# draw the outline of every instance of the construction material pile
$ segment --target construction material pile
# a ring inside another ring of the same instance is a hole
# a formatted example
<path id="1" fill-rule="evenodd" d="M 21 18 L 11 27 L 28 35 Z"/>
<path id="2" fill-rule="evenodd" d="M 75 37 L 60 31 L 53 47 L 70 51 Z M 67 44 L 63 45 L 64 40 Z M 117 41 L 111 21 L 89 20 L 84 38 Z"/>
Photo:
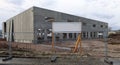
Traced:
<path id="1" fill-rule="evenodd" d="M 109 38 L 108 43 L 113 44 L 120 44 L 120 33 L 118 34 L 113 34 L 109 35 Z"/>
<path id="2" fill-rule="evenodd" d="M 2 41 L 0 41 L 0 50 L 8 48 L 8 44 L 7 46 L 6 42 Z"/>
<path id="3" fill-rule="evenodd" d="M 6 41 L 6 39 L 0 38 L 0 41 Z"/>

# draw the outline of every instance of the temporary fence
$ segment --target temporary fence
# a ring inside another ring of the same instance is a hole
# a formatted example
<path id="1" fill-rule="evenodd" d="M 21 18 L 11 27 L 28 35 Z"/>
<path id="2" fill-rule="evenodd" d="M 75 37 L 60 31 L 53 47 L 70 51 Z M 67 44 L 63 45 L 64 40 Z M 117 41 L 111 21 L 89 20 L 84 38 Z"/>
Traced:
<path id="1" fill-rule="evenodd" d="M 103 40 L 105 39 L 99 40 L 100 39 L 81 40 L 82 44 L 81 43 L 82 47 L 82 52 L 80 52 L 80 45 L 78 45 L 78 51 L 74 53 L 73 52 L 73 50 L 75 46 L 75 44 L 77 40 L 77 38 L 71 39 L 73 38 L 69 39 L 64 39 L 62 40 L 56 37 L 56 40 L 54 42 L 54 51 L 51 50 L 53 50 L 52 45 L 52 38 L 49 34 L 47 37 L 47 41 L 45 38 L 44 40 L 44 34 L 39 34 L 38 32 L 36 36 L 35 33 L 29 32 L 21 33 L 15 32 L 17 33 L 13 33 L 13 36 L 11 41 L 10 42 L 6 36 L 8 35 L 5 36 L 7 41 L 1 40 L 3 41 L 0 41 L 1 52 L 1 56 L 5 56 L 9 55 L 8 51 L 10 48 L 9 44 L 11 44 L 11 51 L 13 56 L 20 57 L 37 57 L 50 56 L 59 54 L 57 55 L 60 56 L 67 56 L 71 54 L 71 55 L 74 54 L 73 55 L 75 54 L 79 56 L 84 55 L 82 56 L 87 56 L 100 57 L 98 58 L 103 57 L 105 57 L 105 43 L 107 43 Z M 111 57 L 120 57 L 119 52 L 119 48 L 116 48 L 112 49 L 112 45 L 108 45 L 108 56 Z M 34 40 L 34 36 L 35 37 L 37 36 L 37 40 L 36 37 Z M 113 46 L 115 47 L 114 44 Z M 117 55 L 119 56 L 116 56 Z"/>

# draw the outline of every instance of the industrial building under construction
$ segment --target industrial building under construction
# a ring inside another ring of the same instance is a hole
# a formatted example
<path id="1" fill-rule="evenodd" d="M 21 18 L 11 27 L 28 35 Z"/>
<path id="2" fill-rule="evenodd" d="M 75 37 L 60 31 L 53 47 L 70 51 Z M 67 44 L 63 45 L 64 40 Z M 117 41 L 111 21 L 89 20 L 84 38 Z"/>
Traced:
<path id="1" fill-rule="evenodd" d="M 19 42 L 28 42 L 32 43 L 33 42 L 35 43 L 39 41 L 47 41 L 51 40 L 52 24 L 52 22 L 82 22 L 82 38 L 85 39 L 95 39 L 102 38 L 107 34 L 108 24 L 104 22 L 94 20 L 82 17 L 72 15 L 64 13 L 54 11 L 41 8 L 35 7 L 33 7 L 29 9 L 11 18 L 4 22 L 3 23 L 3 27 L 2 31 L 3 37 L 4 38 L 8 39 L 9 34 L 10 36 L 9 31 L 10 32 L 14 33 L 11 35 L 12 37 L 12 41 Z M 76 39 L 78 35 L 78 33 L 57 33 L 54 35 L 57 40 L 69 40 Z M 98 35 L 98 33 L 103 33 L 103 35 Z"/>

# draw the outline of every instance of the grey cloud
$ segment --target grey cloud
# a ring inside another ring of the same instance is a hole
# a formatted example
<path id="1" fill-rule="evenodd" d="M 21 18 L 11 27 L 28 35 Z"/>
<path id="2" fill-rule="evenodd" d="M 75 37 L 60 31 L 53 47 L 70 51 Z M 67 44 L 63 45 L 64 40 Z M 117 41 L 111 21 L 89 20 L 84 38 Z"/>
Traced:
<path id="1" fill-rule="evenodd" d="M 120 30 L 120 26 L 113 26 L 112 29 L 116 30 Z"/>
<path id="2" fill-rule="evenodd" d="M 9 0 L 7 1 L 16 5 L 23 5 L 21 4 L 25 1 L 21 0 Z"/>
<path id="3" fill-rule="evenodd" d="M 6 11 L 8 11 L 8 12 L 5 13 L 7 14 L 0 14 L 1 17 L 5 17 L 5 19 L 8 18 L 4 16 L 8 16 L 13 14 L 12 12 L 10 15 L 9 12 L 10 11 L 14 11 L 14 13 L 18 13 L 19 12 L 24 10 L 30 6 L 34 5 L 40 7 L 53 10 L 64 12 L 71 14 L 75 14 L 75 15 L 89 18 L 97 20 L 104 21 L 108 23 L 109 23 L 109 25 L 113 24 L 114 21 L 115 23 L 119 25 L 115 26 L 117 25 L 112 25 L 112 29 L 116 29 L 120 28 L 119 24 L 120 18 L 119 19 L 120 15 L 119 17 L 120 11 L 119 13 L 120 9 L 120 0 L 69 0 L 71 1 L 64 0 L 4 0 L 2 1 L 7 1 L 7 2 L 7 3 L 3 3 L 9 5 L 7 6 L 3 6 L 0 8 L 4 8 L 5 9 L 0 9 L 1 10 L 0 12 L 2 13 Z M 14 5 L 12 5 L 10 6 L 10 3 Z M 9 7 L 10 8 L 5 8 L 7 7 L 9 6 Z M 4 20 L 0 20 L 1 21 L 5 20 L 3 19 Z M 10 2 L 8 3 L 8 1 Z M 20 9 L 21 8 L 23 9 Z"/>
<path id="4" fill-rule="evenodd" d="M 54 0 L 48 0 L 50 1 L 46 1 L 45 6 L 50 6 L 54 5 L 56 1 Z"/>
<path id="5" fill-rule="evenodd" d="M 111 19 L 116 16 L 113 15 L 105 14 L 94 13 L 92 15 L 97 17 L 100 18 L 107 19 Z"/>

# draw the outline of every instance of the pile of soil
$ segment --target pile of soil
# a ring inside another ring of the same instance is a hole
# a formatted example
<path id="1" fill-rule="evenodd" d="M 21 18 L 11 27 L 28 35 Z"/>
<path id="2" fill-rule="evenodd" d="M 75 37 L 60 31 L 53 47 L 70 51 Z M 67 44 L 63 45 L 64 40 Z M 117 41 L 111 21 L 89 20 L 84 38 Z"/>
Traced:
<path id="1" fill-rule="evenodd" d="M 6 41 L 6 39 L 0 38 L 0 41 Z"/>
<path id="2" fill-rule="evenodd" d="M 108 36 L 110 37 L 109 38 L 108 43 L 111 44 L 120 44 L 120 34 L 112 34 Z"/>
<path id="3" fill-rule="evenodd" d="M 8 44 L 5 43 L 8 43 L 4 41 L 0 41 L 0 49 L 7 49 L 8 48 Z"/>

